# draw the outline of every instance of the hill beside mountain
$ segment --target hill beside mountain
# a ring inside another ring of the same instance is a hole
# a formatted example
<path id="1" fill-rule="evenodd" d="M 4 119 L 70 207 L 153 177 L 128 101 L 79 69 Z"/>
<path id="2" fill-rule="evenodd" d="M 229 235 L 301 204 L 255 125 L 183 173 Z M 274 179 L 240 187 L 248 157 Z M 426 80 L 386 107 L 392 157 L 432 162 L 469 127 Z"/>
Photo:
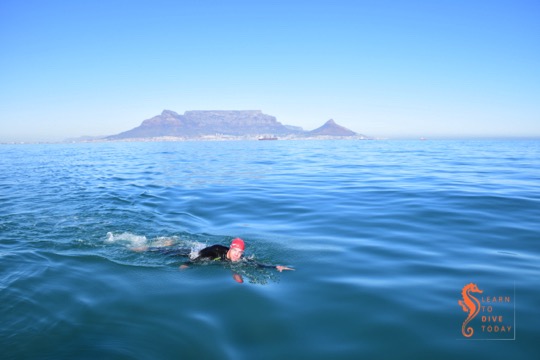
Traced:
<path id="1" fill-rule="evenodd" d="M 358 134 L 348 129 L 335 123 L 334 119 L 330 119 L 322 126 L 316 129 L 309 132 L 308 134 L 311 136 L 355 136 Z"/>

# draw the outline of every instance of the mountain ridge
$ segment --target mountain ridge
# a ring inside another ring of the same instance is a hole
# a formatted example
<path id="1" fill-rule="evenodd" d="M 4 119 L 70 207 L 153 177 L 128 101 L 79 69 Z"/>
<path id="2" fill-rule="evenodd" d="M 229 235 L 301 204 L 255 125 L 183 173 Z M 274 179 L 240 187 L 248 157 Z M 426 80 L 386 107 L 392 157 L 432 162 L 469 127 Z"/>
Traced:
<path id="1" fill-rule="evenodd" d="M 274 116 L 265 114 L 260 110 L 198 110 L 186 111 L 181 115 L 171 110 L 163 110 L 161 114 L 142 121 L 141 125 L 123 132 L 105 137 L 106 140 L 142 139 L 166 137 L 176 137 L 188 139 L 206 137 L 255 137 L 270 134 L 274 136 L 289 137 L 344 137 L 365 136 L 339 125 L 332 119 L 328 120 L 323 126 L 311 131 L 305 131 L 301 127 L 281 124 Z"/>

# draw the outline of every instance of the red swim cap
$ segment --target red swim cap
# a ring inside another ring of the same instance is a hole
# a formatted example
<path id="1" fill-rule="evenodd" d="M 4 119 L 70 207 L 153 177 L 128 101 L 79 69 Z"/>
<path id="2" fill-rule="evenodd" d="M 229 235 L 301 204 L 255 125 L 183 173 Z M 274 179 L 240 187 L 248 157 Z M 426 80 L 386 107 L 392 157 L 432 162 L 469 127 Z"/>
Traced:
<path id="1" fill-rule="evenodd" d="M 231 248 L 236 248 L 241 250 L 244 251 L 245 247 L 244 241 L 240 238 L 235 238 L 231 243 Z"/>

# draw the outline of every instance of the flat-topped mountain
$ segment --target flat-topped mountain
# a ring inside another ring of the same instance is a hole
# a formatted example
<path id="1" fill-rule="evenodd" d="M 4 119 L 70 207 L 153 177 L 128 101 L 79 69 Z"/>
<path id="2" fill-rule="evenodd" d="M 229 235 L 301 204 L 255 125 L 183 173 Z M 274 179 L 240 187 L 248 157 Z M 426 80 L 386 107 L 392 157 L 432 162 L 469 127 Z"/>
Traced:
<path id="1" fill-rule="evenodd" d="M 338 125 L 332 119 L 321 127 L 310 132 L 305 131 L 300 127 L 285 125 L 277 121 L 275 117 L 263 113 L 259 110 L 238 110 L 228 111 L 220 110 L 198 111 L 187 111 L 182 115 L 170 110 L 164 110 L 161 114 L 143 121 L 141 125 L 133 129 L 105 138 L 110 140 L 123 139 L 169 137 L 196 138 L 207 136 L 228 136 L 237 137 L 266 135 L 307 137 L 320 136 L 357 136 L 355 132 Z"/>

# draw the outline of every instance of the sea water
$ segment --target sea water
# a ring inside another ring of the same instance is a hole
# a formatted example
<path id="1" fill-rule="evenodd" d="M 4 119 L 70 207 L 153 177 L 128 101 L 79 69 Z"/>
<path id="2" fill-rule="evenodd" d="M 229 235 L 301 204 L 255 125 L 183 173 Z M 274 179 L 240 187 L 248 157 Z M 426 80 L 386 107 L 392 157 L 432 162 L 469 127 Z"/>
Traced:
<path id="1" fill-rule="evenodd" d="M 540 242 L 540 141 L 301 141 L 145 142 L 67 144 L 0 145 L 0 345 L 2 359 L 374 359 L 539 358 Z M 194 254 L 206 245 L 227 244 L 235 237 L 243 237 L 247 246 L 245 255 L 260 263 L 291 266 L 296 270 L 284 272 L 228 263 L 199 264 L 182 271 L 178 267 L 187 259 L 142 250 L 148 247 L 188 248 Z M 473 283 L 482 293 L 466 290 Z M 473 328 L 473 336 L 463 335 L 467 327 Z"/>

